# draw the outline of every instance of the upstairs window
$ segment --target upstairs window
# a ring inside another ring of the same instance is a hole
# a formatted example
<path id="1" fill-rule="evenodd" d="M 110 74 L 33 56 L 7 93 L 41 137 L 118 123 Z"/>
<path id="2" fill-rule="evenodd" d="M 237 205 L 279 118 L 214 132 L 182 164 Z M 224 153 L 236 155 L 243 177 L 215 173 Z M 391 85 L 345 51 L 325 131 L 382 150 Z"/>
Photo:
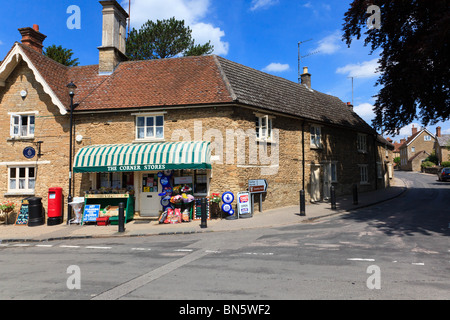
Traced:
<path id="1" fill-rule="evenodd" d="M 136 140 L 164 140 L 164 116 L 138 116 L 136 119 Z"/>
<path id="2" fill-rule="evenodd" d="M 261 140 L 270 141 L 272 140 L 272 127 L 273 119 L 266 115 L 267 116 L 257 116 L 256 119 L 256 136 L 257 140 Z"/>
<path id="3" fill-rule="evenodd" d="M 16 115 L 12 114 L 10 122 L 10 133 L 11 137 L 16 138 L 34 138 L 35 128 L 35 115 Z"/>
<path id="4" fill-rule="evenodd" d="M 424 137 L 424 141 L 431 141 L 431 136 L 429 135 L 425 135 Z"/>
<path id="5" fill-rule="evenodd" d="M 310 129 L 310 146 L 313 148 L 322 148 L 321 135 L 322 137 L 321 131 L 321 127 L 319 126 L 311 126 Z"/>
<path id="6" fill-rule="evenodd" d="M 358 134 L 357 139 L 357 146 L 358 152 L 366 153 L 367 151 L 367 135 L 362 134 Z"/>

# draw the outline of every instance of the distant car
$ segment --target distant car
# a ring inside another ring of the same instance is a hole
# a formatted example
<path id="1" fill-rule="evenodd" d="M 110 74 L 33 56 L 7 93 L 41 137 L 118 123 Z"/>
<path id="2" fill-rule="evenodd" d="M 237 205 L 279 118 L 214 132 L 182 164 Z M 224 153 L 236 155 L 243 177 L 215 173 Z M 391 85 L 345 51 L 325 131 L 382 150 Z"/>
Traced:
<path id="1" fill-rule="evenodd" d="M 445 181 L 450 180 L 450 168 L 444 168 L 439 171 L 438 176 L 439 181 Z"/>

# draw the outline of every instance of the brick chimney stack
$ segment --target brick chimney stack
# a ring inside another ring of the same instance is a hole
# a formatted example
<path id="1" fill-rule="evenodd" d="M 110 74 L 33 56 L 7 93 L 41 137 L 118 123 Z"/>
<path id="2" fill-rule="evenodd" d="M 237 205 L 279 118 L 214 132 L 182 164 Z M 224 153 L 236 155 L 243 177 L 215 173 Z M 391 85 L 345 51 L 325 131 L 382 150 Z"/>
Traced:
<path id="1" fill-rule="evenodd" d="M 301 84 L 305 85 L 307 88 L 311 89 L 311 75 L 312 74 L 308 73 L 308 67 L 304 67 L 303 70 L 303 74 L 301 76 Z"/>
<path id="2" fill-rule="evenodd" d="M 413 124 L 412 129 L 412 135 L 416 134 L 418 132 L 418 128 L 416 128 Z"/>
<path id="3" fill-rule="evenodd" d="M 441 127 L 437 127 L 436 130 L 436 135 L 437 137 L 441 137 Z"/>
<path id="4" fill-rule="evenodd" d="M 23 28 L 18 29 L 22 36 L 22 41 L 21 39 L 22 44 L 23 44 L 31 48 L 41 54 L 42 54 L 43 50 L 43 42 L 46 38 L 47 36 L 39 32 L 39 26 L 35 24 L 34 23 L 33 28 L 29 27 Z"/>

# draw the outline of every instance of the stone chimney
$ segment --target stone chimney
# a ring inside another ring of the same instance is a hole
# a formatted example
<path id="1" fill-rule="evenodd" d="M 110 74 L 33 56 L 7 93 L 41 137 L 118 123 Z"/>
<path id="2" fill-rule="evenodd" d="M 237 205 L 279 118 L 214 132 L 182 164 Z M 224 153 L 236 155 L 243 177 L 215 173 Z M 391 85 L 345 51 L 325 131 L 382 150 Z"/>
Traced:
<path id="1" fill-rule="evenodd" d="M 412 135 L 416 134 L 418 132 L 418 128 L 416 128 L 413 124 L 412 129 Z"/>
<path id="2" fill-rule="evenodd" d="M 305 85 L 307 88 L 311 89 L 311 75 L 312 74 L 308 73 L 308 67 L 304 67 L 303 70 L 303 74 L 301 76 L 301 84 Z"/>
<path id="3" fill-rule="evenodd" d="M 354 107 L 351 102 L 347 102 L 347 106 L 349 107 L 351 111 L 353 111 L 353 107 Z"/>
<path id="4" fill-rule="evenodd" d="M 437 127 L 436 130 L 436 137 L 441 137 L 441 127 Z"/>
<path id="5" fill-rule="evenodd" d="M 43 50 L 43 42 L 46 38 L 47 36 L 39 32 L 39 26 L 35 24 L 34 23 L 33 28 L 29 27 L 23 28 L 18 29 L 22 36 L 22 41 L 21 39 L 22 44 L 23 44 L 31 48 L 41 54 L 42 54 Z"/>
<path id="6" fill-rule="evenodd" d="M 114 70 L 120 62 L 128 60 L 125 54 L 126 52 L 126 32 L 127 20 L 129 16 L 127 12 L 123 9 L 117 1 L 113 0 L 114 1 L 99 1 L 103 8 L 102 46 L 98 48 L 99 50 L 99 75 L 107 75 L 112 74 Z"/>
<path id="7" fill-rule="evenodd" d="M 400 144 L 403 145 L 406 141 L 406 139 L 404 138 L 400 140 Z"/>

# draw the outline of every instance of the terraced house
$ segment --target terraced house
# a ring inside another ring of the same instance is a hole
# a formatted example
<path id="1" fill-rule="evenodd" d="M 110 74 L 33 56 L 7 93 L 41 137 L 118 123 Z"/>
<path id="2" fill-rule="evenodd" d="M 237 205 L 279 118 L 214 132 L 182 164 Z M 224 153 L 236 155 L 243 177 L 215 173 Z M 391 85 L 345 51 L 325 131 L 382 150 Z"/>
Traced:
<path id="1" fill-rule="evenodd" d="M 213 55 L 145 61 L 126 61 L 124 25 L 128 14 L 116 1 L 100 1 L 103 8 L 103 36 L 98 65 L 65 67 L 42 55 L 44 36 L 37 27 L 20 29 L 23 41 L 15 43 L 0 65 L 0 197 L 19 201 L 30 195 L 42 197 L 45 206 L 49 187 L 62 187 L 65 199 L 69 192 L 69 149 L 71 102 L 66 86 L 72 81 L 76 86 L 73 114 L 73 161 L 72 188 L 74 196 L 82 196 L 88 191 L 109 188 L 134 192 L 136 213 L 145 216 L 157 216 L 161 209 L 158 194 L 162 189 L 158 172 L 173 171 L 172 179 L 192 185 L 194 196 L 204 197 L 214 193 L 246 191 L 250 179 L 265 179 L 268 184 L 267 193 L 260 195 L 265 209 L 299 204 L 299 190 L 305 189 L 308 201 L 321 201 L 328 198 L 331 184 L 335 186 L 338 194 L 350 193 L 356 183 L 362 192 L 388 186 L 390 179 L 384 177 L 392 160 L 393 145 L 382 138 L 354 112 L 352 106 L 332 96 L 316 91 L 311 84 L 311 75 L 305 67 L 301 85 Z"/>

